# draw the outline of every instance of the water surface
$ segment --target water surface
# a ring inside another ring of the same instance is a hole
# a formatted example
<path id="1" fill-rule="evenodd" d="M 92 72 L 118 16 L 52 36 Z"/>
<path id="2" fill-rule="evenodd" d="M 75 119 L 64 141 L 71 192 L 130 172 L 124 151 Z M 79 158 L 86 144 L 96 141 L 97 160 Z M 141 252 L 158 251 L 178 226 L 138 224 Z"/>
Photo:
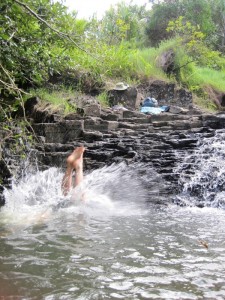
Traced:
<path id="1" fill-rule="evenodd" d="M 110 167 L 97 170 L 87 175 L 83 187 L 72 193 L 72 200 L 76 195 L 76 201 L 70 204 L 71 195 L 63 197 L 60 190 L 62 172 L 54 168 L 28 176 L 13 186 L 12 191 L 6 191 L 7 204 L 0 213 L 0 254 L 1 258 L 0 273 L 0 296 L 17 299 L 149 299 L 225 299 L 225 211 L 218 208 L 179 207 L 175 205 L 157 207 L 146 202 L 148 192 L 142 186 L 136 174 L 122 165 L 115 165 Z M 83 189 L 87 192 L 83 201 Z"/>

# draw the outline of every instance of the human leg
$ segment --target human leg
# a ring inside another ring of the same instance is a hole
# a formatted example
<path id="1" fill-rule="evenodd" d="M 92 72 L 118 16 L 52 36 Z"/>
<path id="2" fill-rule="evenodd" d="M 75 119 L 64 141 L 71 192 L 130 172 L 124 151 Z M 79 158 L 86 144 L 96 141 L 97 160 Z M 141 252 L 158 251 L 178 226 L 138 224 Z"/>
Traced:
<path id="1" fill-rule="evenodd" d="M 76 186 L 82 182 L 83 178 L 83 154 L 85 150 L 86 149 L 82 146 L 77 148 L 68 156 L 68 157 L 66 161 L 67 167 L 66 165 L 66 169 L 62 182 L 62 189 L 64 196 L 65 194 L 66 196 L 73 186 L 73 171 L 75 171 L 75 186 Z"/>

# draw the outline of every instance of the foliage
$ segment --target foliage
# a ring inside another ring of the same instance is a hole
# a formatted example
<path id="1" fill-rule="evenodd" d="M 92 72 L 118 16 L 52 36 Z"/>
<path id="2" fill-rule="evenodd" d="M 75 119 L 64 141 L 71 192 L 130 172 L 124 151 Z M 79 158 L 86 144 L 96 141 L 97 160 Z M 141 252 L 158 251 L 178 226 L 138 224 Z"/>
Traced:
<path id="1" fill-rule="evenodd" d="M 149 42 L 149 45 L 154 47 L 159 45 L 161 41 L 171 38 L 171 34 L 166 31 L 167 25 L 168 27 L 168 22 L 177 18 L 180 14 L 180 10 L 177 1 L 171 1 L 169 4 L 165 1 L 161 3 L 154 4 L 149 16 L 147 25 L 146 26 L 146 34 L 148 38 Z"/>
<path id="2" fill-rule="evenodd" d="M 212 33 L 213 33 L 215 29 L 215 25 L 212 19 L 212 15 L 210 3 L 208 0 L 183 0 L 181 3 L 182 9 L 181 11 L 185 13 L 181 13 L 185 18 L 187 20 L 191 23 L 196 27 L 198 27 L 201 32 L 206 36 L 208 36 Z"/>
<path id="3" fill-rule="evenodd" d="M 109 105 L 108 95 L 107 92 L 103 91 L 105 92 L 103 92 L 97 96 L 98 101 L 100 102 L 101 106 L 106 107 L 110 106 Z"/>
<path id="4" fill-rule="evenodd" d="M 140 50 L 138 50 L 131 55 L 130 60 L 132 61 L 134 70 L 133 72 L 137 72 L 135 73 L 139 75 L 136 77 L 140 79 L 155 78 L 166 80 L 168 80 L 168 79 L 163 71 L 157 67 L 156 63 L 156 59 L 159 54 L 159 49 L 153 48 L 144 48 Z"/>
<path id="5" fill-rule="evenodd" d="M 15 0 L 2 0 L 0 6 L 1 15 L 0 16 L 0 44 L 1 54 L 0 63 L 7 71 L 11 73 L 15 82 L 24 87 L 25 86 L 39 84 L 48 78 L 48 74 L 52 73 L 61 66 L 67 64 L 70 59 L 65 50 L 73 46 L 71 42 L 66 43 L 61 32 L 62 31 L 66 32 L 79 42 L 76 29 L 78 29 L 78 34 L 82 34 L 84 25 L 76 24 L 75 20 L 73 15 L 67 13 L 67 8 L 58 2 L 52 4 L 50 0 L 35 0 L 37 1 L 25 0 L 22 2 Z M 3 74 L 0 88 L 4 86 L 3 82 L 8 82 L 8 77 Z"/>
<path id="6" fill-rule="evenodd" d="M 189 77 L 186 78 L 186 82 L 190 87 L 193 86 L 197 86 L 202 87 L 208 85 L 213 87 L 217 90 L 223 92 L 221 91 L 225 91 L 225 73 L 224 71 L 212 70 L 211 68 L 195 66 L 192 73 Z"/>
<path id="7" fill-rule="evenodd" d="M 184 47 L 186 55 L 191 56 L 191 60 L 203 66 L 207 66 L 213 68 L 225 68 L 225 60 L 221 60 L 221 53 L 217 51 L 214 51 L 209 48 L 204 41 L 206 36 L 199 30 L 199 26 L 194 26 L 191 22 L 187 21 L 181 15 L 177 20 L 169 22 L 167 29 L 170 33 L 171 31 L 179 37 L 178 43 L 179 41 L 180 46 Z"/>
<path id="8" fill-rule="evenodd" d="M 121 2 L 113 7 L 111 6 L 109 10 L 106 12 L 101 21 L 97 22 L 97 21 L 94 17 L 89 25 L 88 37 L 95 40 L 95 42 L 105 43 L 109 45 L 117 45 L 123 42 L 129 42 L 129 46 L 135 47 L 136 45 L 140 45 L 140 41 L 144 41 L 143 21 L 147 17 L 148 13 L 144 5 L 140 6 L 136 5 L 126 5 L 125 2 Z"/>
<path id="9" fill-rule="evenodd" d="M 225 0 L 165 0 L 163 1 L 151 1 L 153 5 L 152 9 L 149 15 L 149 21 L 146 27 L 146 30 L 149 42 L 151 45 L 155 46 L 159 45 L 161 41 L 170 38 L 171 36 L 166 30 L 169 21 L 173 21 L 181 16 L 190 22 L 195 26 L 198 26 L 200 31 L 205 35 L 205 41 L 209 47 L 215 49 L 213 50 L 218 50 L 223 53 L 225 52 L 225 17 L 224 19 L 225 11 Z"/>
<path id="10" fill-rule="evenodd" d="M 44 0 L 2 0 L 0 4 L 0 48 L 1 52 L 0 63 L 0 82 L 1 104 L 4 109 L 3 118 L 17 108 L 19 104 L 23 105 L 22 100 L 22 93 L 31 87 L 39 87 L 45 82 L 56 75 L 64 76 L 68 70 L 74 70 L 78 75 L 78 83 L 72 85 L 73 89 L 81 90 L 79 84 L 85 81 L 87 85 L 99 87 L 107 80 L 116 81 L 136 82 L 153 77 L 166 80 L 175 80 L 194 91 L 199 91 L 203 84 L 200 80 L 208 82 L 204 76 L 201 80 L 194 76 L 200 73 L 199 68 L 203 68 L 217 70 L 222 78 L 225 67 L 225 60 L 221 53 L 225 48 L 225 20 L 224 16 L 225 4 L 224 0 L 177 0 L 151 1 L 153 5 L 151 11 L 147 11 L 145 6 L 140 6 L 121 2 L 107 11 L 101 20 L 97 20 L 94 16 L 90 21 L 76 19 L 76 13 L 69 12 L 65 6 L 58 1 Z M 168 78 L 157 66 L 157 57 L 168 49 L 173 49 L 175 56 L 175 78 Z M 38 90 L 39 94 L 48 102 L 53 102 L 63 111 L 69 112 L 72 108 L 68 105 L 68 101 L 63 101 L 63 96 Z M 100 94 L 100 98 L 103 102 L 107 101 L 104 94 Z M 57 104 L 53 98 L 61 99 Z M 87 87 L 87 92 L 91 91 Z"/>
<path id="11" fill-rule="evenodd" d="M 210 39 L 215 48 L 223 53 L 225 53 L 225 1 L 223 0 L 209 0 L 211 13 L 212 15 L 212 19 L 214 24 L 215 30 L 211 36 L 211 39 Z"/>
<path id="12" fill-rule="evenodd" d="M 94 76 L 100 73 L 103 78 L 108 77 L 114 77 L 129 78 L 131 75 L 132 77 L 133 69 L 132 63 L 129 58 L 132 54 L 134 50 L 129 49 L 126 44 L 121 43 L 119 46 L 114 45 L 110 46 L 104 43 L 95 44 L 95 54 L 91 55 L 84 53 L 78 49 L 75 49 L 70 53 L 73 65 L 81 70 L 85 69 L 90 71 L 93 77 Z M 91 50 L 94 44 L 88 43 L 85 49 Z"/>
<path id="13" fill-rule="evenodd" d="M 65 115 L 69 113 L 77 111 L 76 110 L 76 105 L 74 101 L 72 105 L 69 100 L 75 98 L 74 90 L 73 92 L 72 90 L 67 88 L 61 87 L 60 90 L 49 90 L 45 88 L 41 88 L 30 90 L 30 94 L 34 96 L 38 96 L 42 102 L 42 109 L 48 108 L 47 109 L 53 112 L 58 112 Z"/>

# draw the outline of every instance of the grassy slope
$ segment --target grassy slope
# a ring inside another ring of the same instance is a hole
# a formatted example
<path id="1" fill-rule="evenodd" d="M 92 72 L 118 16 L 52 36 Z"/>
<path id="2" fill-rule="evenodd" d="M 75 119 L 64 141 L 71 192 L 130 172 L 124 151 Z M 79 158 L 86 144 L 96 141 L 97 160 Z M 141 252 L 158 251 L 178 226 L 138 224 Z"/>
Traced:
<path id="1" fill-rule="evenodd" d="M 80 72 L 89 72 L 94 79 L 98 75 L 105 84 L 106 82 L 106 88 L 110 88 L 115 82 L 122 81 L 132 84 L 138 83 L 145 79 L 153 78 L 168 81 L 174 81 L 179 80 L 179 85 L 182 85 L 194 93 L 194 99 L 195 103 L 203 108 L 210 109 L 215 109 L 213 102 L 209 101 L 209 97 L 205 90 L 209 87 L 219 92 L 225 92 L 225 71 L 214 70 L 207 67 L 199 67 L 195 62 L 187 63 L 190 60 L 181 48 L 177 46 L 176 40 L 163 41 L 158 48 L 148 48 L 139 50 L 131 49 L 125 45 L 116 46 L 96 45 L 94 52 L 90 55 L 77 49 L 72 52 L 68 53 L 72 59 L 70 68 Z M 42 89 L 32 93 L 38 94 L 43 100 L 49 102 L 54 106 L 67 113 L 75 108 L 70 107 L 65 99 L 71 96 L 71 89 L 50 93 Z M 169 78 L 161 69 L 157 67 L 157 59 L 161 54 L 169 49 L 173 49 L 175 53 L 175 62 L 178 67 L 181 67 L 179 71 L 179 76 Z M 103 94 L 99 96 L 99 101 L 106 105 L 107 102 L 106 95 L 103 90 Z"/>

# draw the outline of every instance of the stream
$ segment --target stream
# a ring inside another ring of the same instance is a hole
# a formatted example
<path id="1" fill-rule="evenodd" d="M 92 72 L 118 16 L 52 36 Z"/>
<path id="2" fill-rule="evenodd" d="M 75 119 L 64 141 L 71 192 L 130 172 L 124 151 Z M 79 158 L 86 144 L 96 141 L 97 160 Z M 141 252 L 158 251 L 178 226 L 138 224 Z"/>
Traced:
<path id="1" fill-rule="evenodd" d="M 19 181 L 15 181 L 11 190 L 5 190 L 6 205 L 0 211 L 0 299 L 43 299 L 48 300 L 69 299 L 189 299 L 225 299 L 225 218 L 223 185 L 225 181 L 224 160 L 225 148 L 224 133 L 219 132 L 216 136 L 203 141 L 174 171 L 180 173 L 181 192 L 176 197 L 174 203 L 170 202 L 166 205 L 155 205 L 150 201 L 148 192 L 137 172 L 138 166 L 128 166 L 124 164 L 114 164 L 85 174 L 85 179 L 81 186 L 76 188 L 66 198 L 62 195 L 60 186 L 63 174 L 60 169 L 54 168 L 44 171 L 37 171 L 23 176 Z"/>

